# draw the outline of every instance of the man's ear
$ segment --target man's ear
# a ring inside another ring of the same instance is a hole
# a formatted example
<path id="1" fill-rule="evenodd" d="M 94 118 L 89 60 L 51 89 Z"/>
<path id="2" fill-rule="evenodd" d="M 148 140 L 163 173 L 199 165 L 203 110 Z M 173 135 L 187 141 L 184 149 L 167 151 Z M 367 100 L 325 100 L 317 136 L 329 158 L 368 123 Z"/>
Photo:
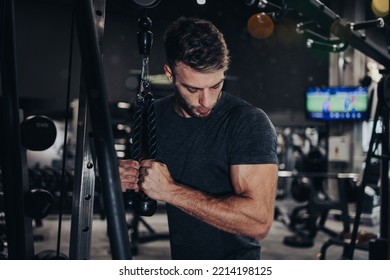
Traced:
<path id="1" fill-rule="evenodd" d="M 164 70 L 165 74 L 170 82 L 172 83 L 173 81 L 173 74 L 172 69 L 168 66 L 170 65 L 165 64 L 164 66 Z"/>

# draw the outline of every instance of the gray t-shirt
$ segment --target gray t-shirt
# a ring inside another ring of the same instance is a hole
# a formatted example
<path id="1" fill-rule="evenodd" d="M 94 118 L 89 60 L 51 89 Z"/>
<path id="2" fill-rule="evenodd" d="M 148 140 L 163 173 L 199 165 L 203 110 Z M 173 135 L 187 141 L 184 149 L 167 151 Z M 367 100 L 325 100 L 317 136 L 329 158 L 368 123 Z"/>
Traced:
<path id="1" fill-rule="evenodd" d="M 264 112 L 241 99 L 224 91 L 221 97 L 210 116 L 204 119 L 180 117 L 174 110 L 174 96 L 165 97 L 156 101 L 157 121 L 157 138 L 158 160 L 166 164 L 175 181 L 214 196 L 223 196 L 235 194 L 230 175 L 230 166 L 240 164 L 260 164 L 277 163 L 276 143 L 276 133 L 274 127 Z M 173 206 L 167 205 L 172 258 L 177 259 L 260 259 L 260 245 L 257 240 L 224 232 L 187 214 Z"/>

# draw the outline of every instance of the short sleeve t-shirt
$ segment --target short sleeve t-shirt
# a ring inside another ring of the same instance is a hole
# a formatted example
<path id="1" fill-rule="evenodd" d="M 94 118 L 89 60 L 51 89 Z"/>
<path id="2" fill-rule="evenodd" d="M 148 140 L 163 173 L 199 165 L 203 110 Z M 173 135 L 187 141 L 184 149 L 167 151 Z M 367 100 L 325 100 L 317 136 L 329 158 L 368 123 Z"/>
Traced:
<path id="1" fill-rule="evenodd" d="M 157 121 L 157 138 L 158 160 L 166 164 L 173 178 L 177 182 L 214 196 L 234 195 L 234 190 L 230 177 L 230 166 L 240 164 L 277 164 L 277 145 L 275 129 L 268 117 L 262 110 L 231 94 L 224 92 L 208 118 L 183 118 L 174 111 L 174 96 L 165 97 L 156 101 Z M 172 259 L 260 259 L 260 245 L 258 241 L 247 237 L 239 236 L 222 231 L 186 213 L 171 205 L 167 205 L 167 209 Z"/>

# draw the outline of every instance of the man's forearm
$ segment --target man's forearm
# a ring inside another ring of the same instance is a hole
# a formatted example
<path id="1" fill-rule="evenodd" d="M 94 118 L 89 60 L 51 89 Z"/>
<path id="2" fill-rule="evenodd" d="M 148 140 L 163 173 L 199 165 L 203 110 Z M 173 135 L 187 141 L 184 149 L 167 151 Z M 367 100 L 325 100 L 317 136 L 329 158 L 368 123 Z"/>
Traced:
<path id="1" fill-rule="evenodd" d="M 269 221 L 269 213 L 270 209 L 267 209 L 254 199 L 244 195 L 234 195 L 227 197 L 214 197 L 182 185 L 174 184 L 170 187 L 171 190 L 164 200 L 168 203 L 201 220 L 215 227 L 228 232 L 239 235 L 248 236 L 257 239 L 261 239 L 265 237 L 269 230 L 272 221 Z"/>

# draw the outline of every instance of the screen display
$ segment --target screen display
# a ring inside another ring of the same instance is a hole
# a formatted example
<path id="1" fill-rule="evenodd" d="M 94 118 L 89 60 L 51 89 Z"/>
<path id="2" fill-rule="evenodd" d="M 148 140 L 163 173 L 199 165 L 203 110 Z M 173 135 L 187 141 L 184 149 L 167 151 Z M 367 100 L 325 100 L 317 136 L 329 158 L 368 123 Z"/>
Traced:
<path id="1" fill-rule="evenodd" d="M 368 104 L 369 103 L 368 96 L 368 89 L 365 87 L 355 86 L 339 86 L 335 87 L 311 87 L 306 90 L 306 108 L 307 118 L 313 120 L 348 120 L 353 121 L 366 119 Z"/>

